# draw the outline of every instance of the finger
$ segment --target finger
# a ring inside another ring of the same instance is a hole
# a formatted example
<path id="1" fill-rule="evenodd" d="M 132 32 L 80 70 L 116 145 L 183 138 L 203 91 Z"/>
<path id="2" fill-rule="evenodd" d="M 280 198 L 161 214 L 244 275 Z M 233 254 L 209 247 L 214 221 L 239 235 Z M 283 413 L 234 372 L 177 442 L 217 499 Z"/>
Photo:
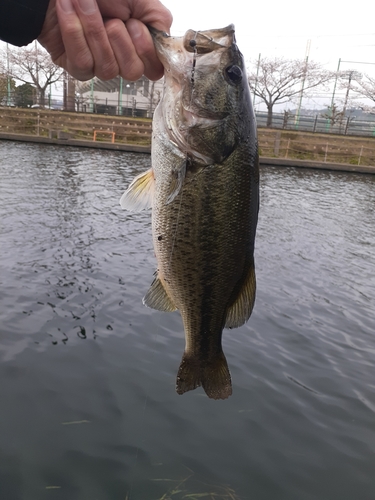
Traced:
<path id="1" fill-rule="evenodd" d="M 113 78 L 119 74 L 119 68 L 116 59 L 107 35 L 102 16 L 97 5 L 96 0 L 73 0 L 73 4 L 79 17 L 87 44 L 91 52 L 94 62 L 94 72 L 97 77 L 104 80 L 108 80 Z"/>
<path id="2" fill-rule="evenodd" d="M 42 30 L 38 38 L 39 43 L 43 45 L 50 54 L 52 59 L 55 63 L 62 55 L 65 51 L 61 35 L 60 26 L 59 28 L 55 4 L 55 0 L 50 0 L 46 14 L 45 19 Z"/>
<path id="3" fill-rule="evenodd" d="M 67 70 L 71 75 L 80 80 L 86 80 L 94 77 L 94 60 L 85 38 L 81 23 L 75 11 L 71 0 L 56 0 L 56 10 L 65 51 L 56 62 Z"/>
<path id="4" fill-rule="evenodd" d="M 144 67 L 144 75 L 151 80 L 159 80 L 163 75 L 164 69 L 157 55 L 151 35 L 145 24 L 136 19 L 129 19 L 126 23 L 126 27 L 131 38 L 138 56 L 142 60 Z"/>
<path id="5" fill-rule="evenodd" d="M 118 74 L 118 65 L 107 36 L 102 18 L 97 7 L 95 0 L 91 0 L 89 5 L 87 0 L 57 0 L 56 7 L 62 37 L 65 49 L 65 58 L 64 66 L 72 76 L 83 81 L 91 78 L 95 75 L 103 79 L 110 79 L 114 77 Z"/>
<path id="6" fill-rule="evenodd" d="M 172 14 L 160 1 L 156 0 L 151 1 L 149 0 L 135 1 L 134 11 L 132 15 L 133 18 L 139 19 L 147 25 L 151 25 L 155 28 L 162 31 L 169 33 L 173 20 Z"/>
<path id="7" fill-rule="evenodd" d="M 116 18 L 125 21 L 131 18 L 141 20 L 145 25 L 149 24 L 159 30 L 169 32 L 172 22 L 172 13 L 158 0 L 97 0 L 98 5 L 103 16 L 107 18 Z"/>
<path id="8" fill-rule="evenodd" d="M 135 48 L 132 40 L 124 23 L 118 19 L 113 19 L 105 21 L 105 27 L 110 44 L 115 55 L 119 70 L 120 75 L 125 79 L 130 81 L 134 81 L 140 78 L 144 72 L 144 65 Z"/>

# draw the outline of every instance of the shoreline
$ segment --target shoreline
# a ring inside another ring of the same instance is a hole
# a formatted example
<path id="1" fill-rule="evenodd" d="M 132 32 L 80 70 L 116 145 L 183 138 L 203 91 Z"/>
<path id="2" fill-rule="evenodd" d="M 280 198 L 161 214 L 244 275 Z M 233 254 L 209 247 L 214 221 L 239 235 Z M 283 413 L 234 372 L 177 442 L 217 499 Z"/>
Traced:
<path id="1" fill-rule="evenodd" d="M 57 145 L 89 148 L 141 153 L 150 154 L 151 150 L 150 146 L 145 146 L 115 143 L 100 141 L 69 139 L 50 138 L 42 136 L 23 134 L 17 134 L 0 132 L 0 140 L 4 140 L 20 142 L 27 142 L 51 145 Z M 333 171 L 351 172 L 358 173 L 375 174 L 375 166 L 356 165 L 345 163 L 322 162 L 310 160 L 289 159 L 281 158 L 260 156 L 260 166 L 289 167 L 315 169 Z"/>

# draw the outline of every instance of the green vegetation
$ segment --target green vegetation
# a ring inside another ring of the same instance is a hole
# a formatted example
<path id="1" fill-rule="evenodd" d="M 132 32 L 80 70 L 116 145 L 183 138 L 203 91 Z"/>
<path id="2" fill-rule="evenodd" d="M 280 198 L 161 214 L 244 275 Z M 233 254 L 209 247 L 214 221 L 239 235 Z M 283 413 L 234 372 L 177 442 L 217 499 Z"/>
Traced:
<path id="1" fill-rule="evenodd" d="M 6 101 L 8 96 L 8 85 L 10 91 L 13 92 L 15 88 L 15 83 L 14 79 L 10 78 L 8 81 L 8 76 L 4 73 L 0 73 L 0 105 L 3 101 L 4 105 Z"/>
<path id="2" fill-rule="evenodd" d="M 233 489 L 226 485 L 210 485 L 202 483 L 194 479 L 194 472 L 191 470 L 187 476 L 180 480 L 176 480 L 164 478 L 154 479 L 151 481 L 166 484 L 171 486 L 165 488 L 165 492 L 160 496 L 146 500 L 241 500 L 240 498 Z M 130 500 L 127 494 L 124 500 Z"/>
<path id="3" fill-rule="evenodd" d="M 14 95 L 14 102 L 15 106 L 23 108 L 27 108 L 33 105 L 35 92 L 35 88 L 29 83 L 25 83 L 20 85 L 15 88 Z"/>

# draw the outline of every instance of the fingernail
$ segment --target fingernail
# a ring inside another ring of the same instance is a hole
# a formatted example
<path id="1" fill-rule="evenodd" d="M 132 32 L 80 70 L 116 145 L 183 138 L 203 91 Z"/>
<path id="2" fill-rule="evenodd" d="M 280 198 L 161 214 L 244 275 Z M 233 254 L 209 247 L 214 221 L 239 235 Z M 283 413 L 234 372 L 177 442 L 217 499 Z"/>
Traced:
<path id="1" fill-rule="evenodd" d="M 96 0 L 78 0 L 79 5 L 81 10 L 84 14 L 93 14 L 96 10 L 97 7 Z"/>
<path id="2" fill-rule="evenodd" d="M 60 0 L 60 2 L 59 2 L 62 9 L 65 13 L 70 13 L 74 12 L 74 9 L 71 0 Z"/>
<path id="3" fill-rule="evenodd" d="M 136 20 L 132 19 L 130 19 L 126 24 L 127 29 L 132 39 L 141 38 L 139 37 L 144 36 L 144 31 L 142 30 L 142 26 L 140 22 Z"/>

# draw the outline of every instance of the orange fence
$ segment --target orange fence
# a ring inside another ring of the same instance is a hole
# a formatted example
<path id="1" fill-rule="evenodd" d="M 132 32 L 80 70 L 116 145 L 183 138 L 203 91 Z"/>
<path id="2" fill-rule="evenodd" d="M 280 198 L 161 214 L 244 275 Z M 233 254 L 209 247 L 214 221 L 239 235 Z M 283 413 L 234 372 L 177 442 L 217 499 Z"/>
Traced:
<path id="1" fill-rule="evenodd" d="M 101 130 L 94 130 L 93 141 L 96 141 L 97 134 L 110 134 L 112 136 L 111 141 L 111 143 L 114 143 L 115 141 L 115 132 L 111 131 Z"/>

